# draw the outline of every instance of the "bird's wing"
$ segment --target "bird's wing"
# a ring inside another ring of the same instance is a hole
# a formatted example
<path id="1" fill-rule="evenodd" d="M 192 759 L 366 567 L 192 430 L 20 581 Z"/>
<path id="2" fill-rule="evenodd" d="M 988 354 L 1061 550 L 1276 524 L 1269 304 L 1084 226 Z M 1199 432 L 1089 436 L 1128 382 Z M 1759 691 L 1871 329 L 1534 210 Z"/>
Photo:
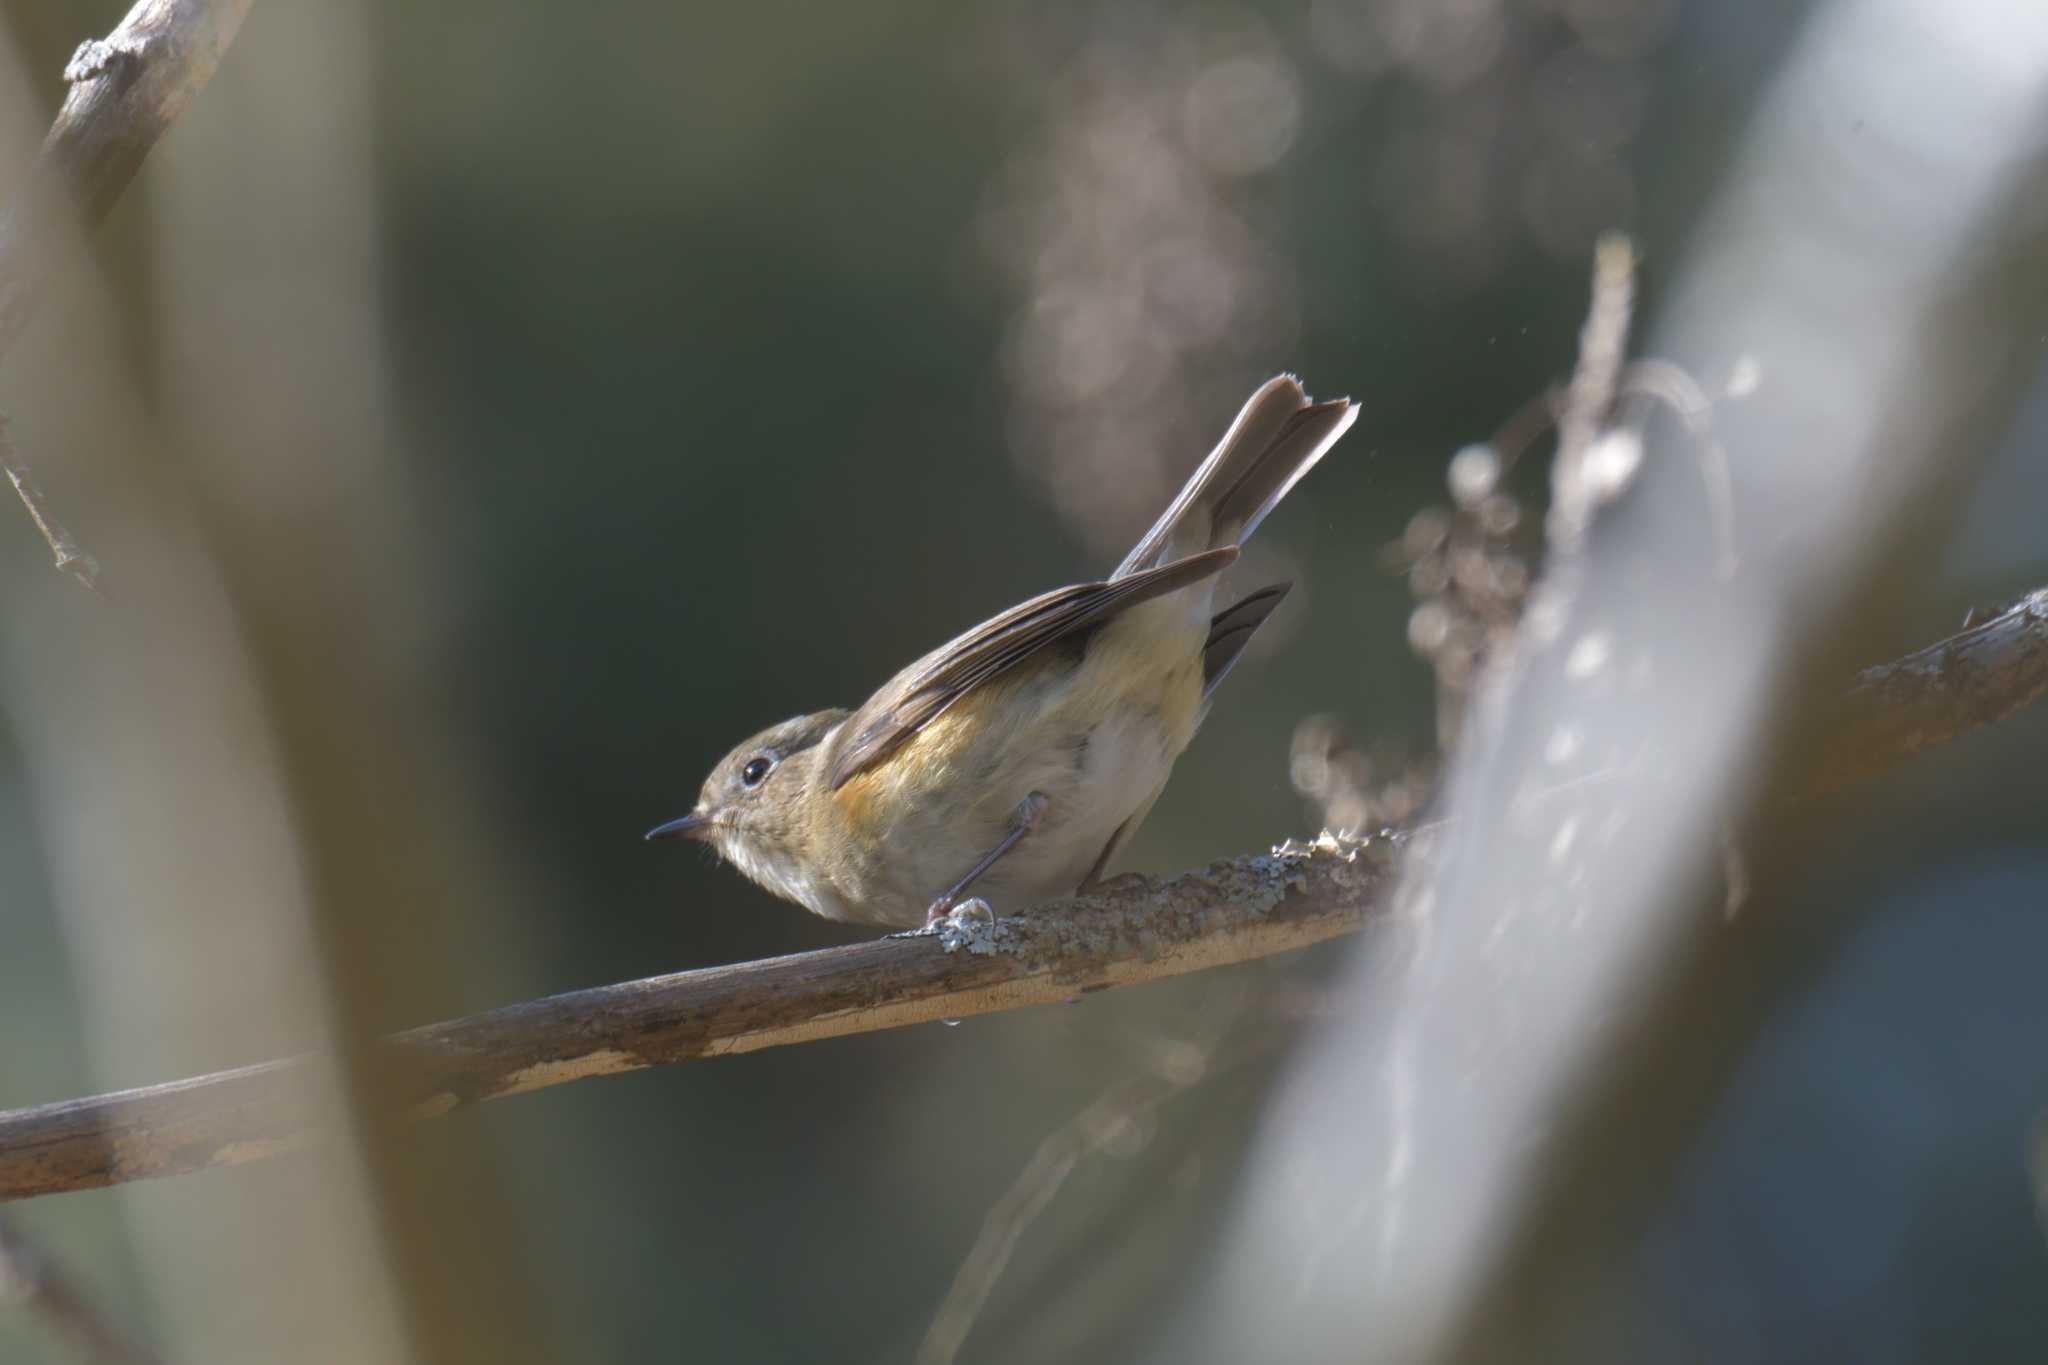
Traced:
<path id="1" fill-rule="evenodd" d="M 1113 580 L 1064 587 L 1023 602 L 945 644 L 890 681 L 844 725 L 848 740 L 841 746 L 830 771 L 830 786 L 834 790 L 883 761 L 974 688 L 1001 676 L 1047 647 L 1089 630 L 1139 604 L 1180 589 L 1218 573 L 1238 557 L 1235 546 L 1223 546 Z"/>

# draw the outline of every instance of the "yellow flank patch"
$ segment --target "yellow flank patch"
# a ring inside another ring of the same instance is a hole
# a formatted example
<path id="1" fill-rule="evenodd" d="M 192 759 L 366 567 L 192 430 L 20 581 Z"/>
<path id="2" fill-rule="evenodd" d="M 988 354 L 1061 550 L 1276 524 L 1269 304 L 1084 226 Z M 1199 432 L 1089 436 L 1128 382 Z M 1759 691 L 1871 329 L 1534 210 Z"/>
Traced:
<path id="1" fill-rule="evenodd" d="M 875 800 L 880 783 L 880 771 L 871 767 L 851 779 L 830 794 L 828 799 L 849 825 L 864 828 L 872 823 Z"/>
<path id="2" fill-rule="evenodd" d="M 958 787 L 1026 769 L 1035 757 L 1030 747 L 1066 745 L 1114 716 L 1136 710 L 1155 715 L 1174 755 L 1193 737 L 1201 713 L 1201 637 L 1184 624 L 1185 611 L 1149 603 L 1123 616 L 1097 636 L 1080 666 L 1059 686 L 1045 671 L 1071 667 L 1057 656 L 1034 662 L 970 691 L 887 758 L 842 785 L 831 798 L 840 817 L 857 831 L 881 836 L 930 798 L 972 801 L 982 794 Z"/>
<path id="3" fill-rule="evenodd" d="M 1013 690 L 1007 679 L 971 690 L 880 763 L 861 772 L 831 795 L 841 814 L 850 825 L 869 829 L 880 823 L 884 812 L 901 814 L 901 803 L 945 782 L 947 771 L 984 732 L 994 704 Z"/>
<path id="4" fill-rule="evenodd" d="M 1156 712 L 1177 753 L 1191 739 L 1199 719 L 1201 696 L 1201 668 L 1199 646 L 1191 647 L 1171 610 L 1157 610 L 1149 603 L 1119 620 L 1118 628 L 1106 633 L 1084 666 L 1079 689 L 1068 705 L 1087 715 L 1104 715 L 1117 703 Z"/>

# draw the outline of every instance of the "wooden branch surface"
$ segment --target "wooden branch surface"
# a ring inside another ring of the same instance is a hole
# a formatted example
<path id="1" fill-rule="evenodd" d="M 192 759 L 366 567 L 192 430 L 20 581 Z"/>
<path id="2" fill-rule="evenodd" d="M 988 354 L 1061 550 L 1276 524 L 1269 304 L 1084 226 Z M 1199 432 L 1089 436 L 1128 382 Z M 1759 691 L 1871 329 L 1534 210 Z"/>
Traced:
<path id="1" fill-rule="evenodd" d="M 898 937 L 761 961 L 685 972 L 552 996 L 398 1034 L 388 1040 L 396 1092 L 415 1118 L 437 1117 L 460 1106 L 580 1079 L 698 1058 L 1070 999 L 1093 991 L 1268 956 L 1356 931 L 1381 914 L 1394 878 L 1395 840 L 1381 838 L 1239 857 L 1166 881 L 1124 877 L 1097 895 L 1049 904 L 975 932 Z M 296 1058 L 105 1095 L 0 1113 L 0 1201 L 196 1171 L 289 1151 L 313 1139 L 307 1061 Z M 2016 712 L 2048 692 L 2048 588 L 1952 638 L 1860 676 L 1843 705 L 1841 729 L 1824 744 L 1831 787 Z"/>
<path id="2" fill-rule="evenodd" d="M 2048 587 L 2028 593 L 1985 620 L 1931 646 L 1887 664 L 1862 670 L 1844 699 L 1842 713 L 1813 770 L 1808 792 L 1815 795 L 1860 780 L 1926 749 L 2013 714 L 2048 695 Z"/>
<path id="3" fill-rule="evenodd" d="M 1236 858 L 1163 883 L 1130 877 L 1103 891 L 960 932 L 906 936 L 572 992 L 404 1032 L 389 1039 L 396 1091 L 415 1117 L 435 1117 L 463 1105 L 579 1079 L 697 1058 L 1071 999 L 1107 987 L 1193 972 L 1310 945 L 1362 927 L 1391 881 L 1391 839 Z M 0 1114 L 0 1201 L 236 1164 L 301 1146 L 311 1137 L 308 1062 L 295 1058 L 187 1080 Z"/>
<path id="4" fill-rule="evenodd" d="M 26 329 L 48 281 L 106 215 L 163 132 L 208 81 L 247 12 L 251 0 L 138 0 L 112 34 L 82 44 L 65 68 L 68 93 L 24 181 L 0 211 L 0 358 L 6 357 Z M 99 568 L 49 506 L 29 464 L 16 449 L 0 415 L 0 466 L 51 551 L 54 566 L 95 587 Z"/>
<path id="5" fill-rule="evenodd" d="M 82 44 L 65 69 L 68 94 L 24 182 L 0 216 L 0 357 L 20 339 L 47 281 L 79 240 L 100 224 L 160 136 L 210 78 L 246 14 L 251 0 L 139 0 L 109 36 Z"/>

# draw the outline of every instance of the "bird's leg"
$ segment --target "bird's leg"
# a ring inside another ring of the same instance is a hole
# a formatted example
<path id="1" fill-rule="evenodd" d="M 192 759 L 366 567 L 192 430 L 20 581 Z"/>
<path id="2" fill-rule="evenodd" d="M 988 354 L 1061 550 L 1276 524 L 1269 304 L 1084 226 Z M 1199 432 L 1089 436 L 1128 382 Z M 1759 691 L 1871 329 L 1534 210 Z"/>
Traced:
<path id="1" fill-rule="evenodd" d="M 1049 798 L 1038 792 L 1031 792 L 1012 811 L 1010 829 L 1000 841 L 974 864 L 959 881 L 937 898 L 928 908 L 926 924 L 927 928 L 947 914 L 978 878 L 984 874 L 1024 838 L 1039 828 L 1049 804 Z"/>

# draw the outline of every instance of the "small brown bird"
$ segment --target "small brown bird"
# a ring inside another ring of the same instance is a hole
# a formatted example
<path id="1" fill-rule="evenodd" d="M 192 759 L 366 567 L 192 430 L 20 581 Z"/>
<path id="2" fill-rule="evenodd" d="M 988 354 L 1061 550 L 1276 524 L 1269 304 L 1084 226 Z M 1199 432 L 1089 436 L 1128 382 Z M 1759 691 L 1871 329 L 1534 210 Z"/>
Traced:
<path id="1" fill-rule="evenodd" d="M 1260 387 L 1169 507 L 1107 580 L 1066 587 L 1032 598 L 953 639 L 898 673 L 854 713 L 839 708 L 786 720 L 745 741 L 712 770 L 691 813 L 647 833 L 707 842 L 754 882 L 827 918 L 908 927 L 931 922 L 972 889 L 1007 912 L 1091 886 L 1148 814 L 1205 715 L 1214 688 L 1291 585 L 1266 586 L 1217 613 L 1214 581 L 1267 514 L 1349 427 L 1358 409 L 1346 399 L 1311 403 L 1294 377 L 1282 374 Z"/>

